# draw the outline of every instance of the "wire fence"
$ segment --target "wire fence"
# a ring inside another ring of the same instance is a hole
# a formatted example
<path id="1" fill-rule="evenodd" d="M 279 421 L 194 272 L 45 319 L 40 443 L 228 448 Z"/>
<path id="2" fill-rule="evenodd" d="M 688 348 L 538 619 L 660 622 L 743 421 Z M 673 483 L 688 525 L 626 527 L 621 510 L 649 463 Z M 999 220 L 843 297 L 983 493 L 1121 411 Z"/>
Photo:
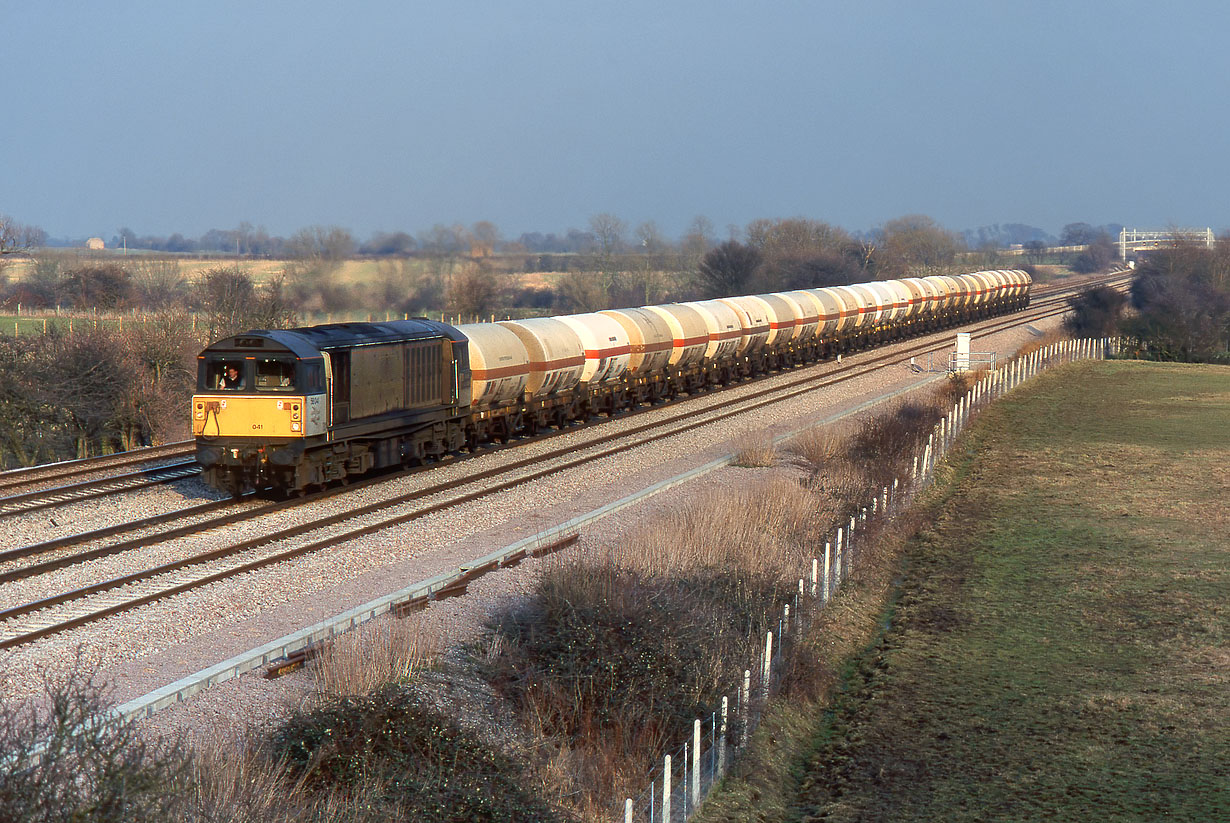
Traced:
<path id="1" fill-rule="evenodd" d="M 626 797 L 610 819 L 627 823 L 673 823 L 690 819 L 736 760 L 745 751 L 773 696 L 779 688 L 791 653 L 819 613 L 838 592 L 858 563 L 861 548 L 868 543 L 872 531 L 886 526 L 933 478 L 936 469 L 973 418 L 991 403 L 1047 369 L 1080 360 L 1103 360 L 1121 355 L 1122 339 L 1108 337 L 1067 340 L 1049 345 L 995 368 L 972 373 L 976 381 L 953 405 L 917 449 L 907 475 L 887 486 L 829 534 L 807 568 L 802 570 L 796 590 L 784 595 L 776 629 L 768 632 L 756 660 L 745 661 L 740 687 L 732 694 L 722 696 L 708 715 L 694 719 L 691 737 L 673 750 L 662 753 L 647 787 L 637 797 Z"/>

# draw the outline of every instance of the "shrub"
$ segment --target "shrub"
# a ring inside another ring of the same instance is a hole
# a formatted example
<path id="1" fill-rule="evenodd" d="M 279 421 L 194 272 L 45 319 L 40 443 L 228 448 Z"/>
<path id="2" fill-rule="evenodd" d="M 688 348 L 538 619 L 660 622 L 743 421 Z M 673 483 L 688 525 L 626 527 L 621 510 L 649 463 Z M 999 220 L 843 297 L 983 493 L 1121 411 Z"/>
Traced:
<path id="1" fill-rule="evenodd" d="M 1065 331 L 1074 337 L 1100 337 L 1116 333 L 1127 299 L 1122 293 L 1108 286 L 1098 286 L 1082 292 L 1069 300 L 1069 306 L 1072 310 L 1071 314 L 1065 317 L 1063 324 Z"/>
<path id="2" fill-rule="evenodd" d="M 273 742 L 274 752 L 285 758 L 289 775 L 309 791 L 353 795 L 374 784 L 381 790 L 372 798 L 377 819 L 496 821 L 541 821 L 553 818 L 547 804 L 526 788 L 523 769 L 506 755 L 487 746 L 448 717 L 420 705 L 406 687 L 387 686 L 368 695 L 344 697 L 313 710 L 295 714 L 276 732 Z"/>
<path id="3" fill-rule="evenodd" d="M 1152 357 L 1165 360 L 1209 360 L 1224 359 L 1230 346 L 1230 244 L 1221 240 L 1213 250 L 1183 244 L 1153 253 L 1139 266 L 1131 288 L 1131 301 L 1138 314 L 1125 323 L 1125 331 L 1141 340 Z"/>
<path id="4" fill-rule="evenodd" d="M 77 663 L 64 677 L 45 679 L 46 710 L 38 713 L 31 705 L 0 705 L 0 819 L 7 821 L 181 821 L 188 808 L 186 786 L 191 761 L 178 743 L 159 746 L 148 744 L 139 737 L 132 722 L 107 715 L 108 701 L 94 674 L 83 668 L 79 653 Z"/>

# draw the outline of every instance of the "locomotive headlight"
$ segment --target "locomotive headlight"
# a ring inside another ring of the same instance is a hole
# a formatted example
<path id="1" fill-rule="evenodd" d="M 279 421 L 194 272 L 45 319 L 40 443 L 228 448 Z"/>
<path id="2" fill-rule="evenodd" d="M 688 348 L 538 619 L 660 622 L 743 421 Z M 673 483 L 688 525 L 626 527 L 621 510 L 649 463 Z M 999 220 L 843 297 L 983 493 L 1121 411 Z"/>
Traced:
<path id="1" fill-rule="evenodd" d="M 291 431 L 296 432 L 300 431 L 300 422 L 292 422 L 290 427 Z"/>

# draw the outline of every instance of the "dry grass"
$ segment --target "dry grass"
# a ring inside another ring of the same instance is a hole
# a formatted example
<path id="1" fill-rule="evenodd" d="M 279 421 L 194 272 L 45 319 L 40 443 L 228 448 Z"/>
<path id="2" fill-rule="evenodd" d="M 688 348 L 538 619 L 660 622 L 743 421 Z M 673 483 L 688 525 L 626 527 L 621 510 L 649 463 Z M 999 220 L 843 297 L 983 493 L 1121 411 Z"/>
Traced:
<path id="1" fill-rule="evenodd" d="M 422 631 L 422 619 L 386 619 L 371 622 L 335 638 L 326 644 L 317 657 L 313 669 L 318 691 L 322 695 L 335 697 L 366 694 L 387 683 L 406 681 L 434 656 L 435 650 Z"/>
<path id="2" fill-rule="evenodd" d="M 796 574 L 825 527 L 825 501 L 790 474 L 779 471 L 740 488 L 722 490 L 691 505 L 668 511 L 657 519 L 639 526 L 611 553 L 614 564 L 651 576 L 685 575 L 716 568 L 732 574 L 747 573 L 789 580 Z"/>
<path id="3" fill-rule="evenodd" d="M 260 823 L 282 821 L 309 820 L 319 823 L 345 820 L 339 798 L 329 798 L 304 804 L 303 786 L 286 775 L 285 765 L 276 759 L 266 745 L 252 741 L 238 746 L 234 740 L 212 741 L 199 747 L 194 758 L 191 786 L 196 819 L 204 821 L 234 821 L 238 823 Z"/>
<path id="4" fill-rule="evenodd" d="M 756 655 L 763 637 L 834 527 L 871 498 L 911 456 L 921 429 L 929 429 L 938 415 L 933 403 L 895 406 L 888 414 L 829 429 L 804 433 L 786 448 L 794 463 L 762 474 L 745 473 L 747 485 L 723 489 L 643 523 L 617 544 L 556 561 L 543 575 L 529 605 L 503 616 L 495 626 L 500 649 L 483 661 L 498 692 L 510 699 L 539 744 L 539 772 L 557 802 L 584 820 L 608 817 L 613 798 L 639 794 L 654 758 L 686 736 L 693 718 L 709 714 L 722 694 L 731 695 L 742 670 Z M 816 696 L 835 682 L 826 639 L 812 639 L 789 665 L 784 688 L 793 695 Z M 884 591 L 893 553 L 881 550 L 873 529 L 861 540 L 860 569 L 850 582 Z M 766 462 L 742 456 L 744 465 Z"/>
<path id="5" fill-rule="evenodd" d="M 759 432 L 746 434 L 739 440 L 735 455 L 734 465 L 741 467 L 756 468 L 772 467 L 777 460 L 777 452 L 772 439 L 767 433 Z"/>

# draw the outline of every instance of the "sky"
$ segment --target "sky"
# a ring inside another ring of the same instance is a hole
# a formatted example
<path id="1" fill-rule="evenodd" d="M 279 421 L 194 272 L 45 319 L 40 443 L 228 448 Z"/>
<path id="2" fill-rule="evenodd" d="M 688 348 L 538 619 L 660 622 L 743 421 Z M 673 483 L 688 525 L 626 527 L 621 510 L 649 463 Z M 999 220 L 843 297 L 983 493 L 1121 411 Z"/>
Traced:
<path id="1" fill-rule="evenodd" d="M 631 226 L 650 220 L 675 238 L 700 214 L 723 234 L 756 218 L 803 216 L 862 231 L 904 214 L 924 213 L 954 231 L 999 223 L 1026 223 L 1056 234 L 1070 221 L 1147 228 L 1229 226 L 1230 135 L 1230 4 L 1211 2 L 1046 2 L 830 0 L 693 0 L 352 2 L 90 2 L 0 0 L 0 212 L 59 237 L 112 236 L 123 226 L 143 235 L 194 237 L 246 221 L 283 237 L 309 225 L 343 226 L 362 239 L 377 231 L 421 231 L 433 225 L 493 221 L 505 236 L 583 228 L 594 214 L 611 212 Z"/>

